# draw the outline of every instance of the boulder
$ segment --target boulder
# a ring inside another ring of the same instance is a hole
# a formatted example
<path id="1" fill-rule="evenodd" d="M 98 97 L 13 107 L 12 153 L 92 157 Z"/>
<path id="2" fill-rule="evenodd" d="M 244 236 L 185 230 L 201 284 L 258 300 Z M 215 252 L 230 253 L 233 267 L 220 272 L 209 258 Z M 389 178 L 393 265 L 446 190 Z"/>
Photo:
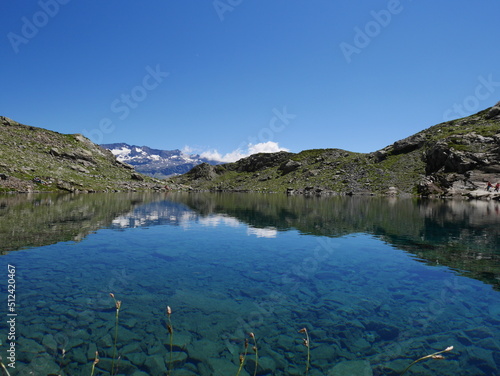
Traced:
<path id="1" fill-rule="evenodd" d="M 424 145 L 426 139 L 424 134 L 417 134 L 395 142 L 392 146 L 392 154 L 396 154 L 407 153 L 417 149 Z"/>
<path id="2" fill-rule="evenodd" d="M 134 180 L 140 181 L 144 181 L 144 177 L 140 174 L 136 173 L 134 173 L 131 175 L 131 179 Z"/>
<path id="3" fill-rule="evenodd" d="M 284 162 L 279 166 L 278 171 L 279 169 L 282 173 L 284 175 L 296 170 L 302 166 L 302 163 L 289 159 L 288 160 Z"/>
<path id="4" fill-rule="evenodd" d="M 500 117 L 500 102 L 499 102 L 492 107 L 491 107 L 486 116 L 489 119 L 496 117 Z"/>

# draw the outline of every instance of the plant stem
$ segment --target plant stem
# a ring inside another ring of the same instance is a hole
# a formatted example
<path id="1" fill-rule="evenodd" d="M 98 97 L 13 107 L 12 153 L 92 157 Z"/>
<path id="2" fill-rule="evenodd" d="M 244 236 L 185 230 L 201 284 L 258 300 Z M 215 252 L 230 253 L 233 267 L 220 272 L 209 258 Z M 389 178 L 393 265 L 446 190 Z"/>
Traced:
<path id="1" fill-rule="evenodd" d="M 310 340 L 307 329 L 305 327 L 300 330 L 299 329 L 299 333 L 304 333 L 306 337 L 307 338 L 303 338 L 303 343 L 304 345 L 307 349 L 307 357 L 305 375 L 307 376 L 308 374 L 309 369 L 310 365 Z"/>
<path id="2" fill-rule="evenodd" d="M 121 306 L 121 301 L 117 301 L 113 293 L 110 293 L 110 295 L 113 299 L 115 303 L 116 310 L 115 319 L 115 328 L 114 339 L 113 352 L 112 361 L 111 372 L 111 376 L 113 376 L 115 369 L 115 361 L 117 345 L 118 328 L 119 320 L 119 313 Z"/>
<path id="3" fill-rule="evenodd" d="M 170 306 L 167 306 L 167 314 L 168 320 L 167 329 L 169 333 L 170 341 L 170 351 L 169 360 L 168 371 L 168 375 L 170 375 L 172 368 L 173 348 L 173 328 L 171 322 L 171 314 L 172 312 Z"/>
<path id="4" fill-rule="evenodd" d="M 417 363 L 424 360 L 431 358 L 436 359 L 445 359 L 439 354 L 453 350 L 453 346 L 450 346 L 444 350 L 433 353 L 434 354 L 427 355 L 416 360 L 411 363 L 410 365 L 406 367 L 400 375 L 401 376 L 405 374 L 409 369 L 411 367 Z"/>
<path id="5" fill-rule="evenodd" d="M 95 359 L 92 365 L 91 374 L 90 376 L 93 376 L 95 371 L 95 367 L 98 362 L 99 362 L 98 353 L 96 350 L 96 354 Z"/>
<path id="6" fill-rule="evenodd" d="M 255 364 L 254 375 L 252 376 L 256 376 L 258 367 L 258 349 L 255 336 L 253 332 L 252 332 L 248 334 L 253 340 L 254 344 L 253 349 L 255 353 Z"/>
<path id="7" fill-rule="evenodd" d="M 305 334 L 306 334 L 307 346 L 307 355 L 306 370 L 305 374 L 306 376 L 308 375 L 308 371 L 310 366 L 310 343 L 309 338 L 307 330 Z"/>
<path id="8" fill-rule="evenodd" d="M 243 355 L 240 355 L 240 359 L 239 360 L 240 362 L 238 371 L 236 375 L 237 376 L 239 376 L 240 373 L 244 364 L 244 362 L 246 358 L 248 350 L 248 339 L 245 339 L 245 351 Z"/>
<path id="9" fill-rule="evenodd" d="M 7 376 L 10 376 L 10 374 L 3 362 L 0 359 L 0 365 L 3 370 Z"/>

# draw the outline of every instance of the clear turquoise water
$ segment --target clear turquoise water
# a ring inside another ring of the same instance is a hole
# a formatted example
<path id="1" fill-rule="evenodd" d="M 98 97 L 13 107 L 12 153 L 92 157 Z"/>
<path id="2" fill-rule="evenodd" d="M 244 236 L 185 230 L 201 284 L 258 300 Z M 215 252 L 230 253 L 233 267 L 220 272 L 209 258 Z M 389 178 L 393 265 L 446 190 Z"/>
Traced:
<path id="1" fill-rule="evenodd" d="M 319 213 L 311 218 L 278 206 L 279 220 L 267 211 L 276 202 L 263 200 L 264 209 L 242 204 L 243 196 L 236 197 L 237 205 L 196 196 L 196 206 L 186 197 L 176 195 L 154 199 L 118 216 L 78 242 L 68 241 L 8 253 L 0 258 L 4 279 L 2 290 L 6 308 L 7 263 L 16 267 L 16 368 L 11 374 L 47 374 L 90 375 L 96 349 L 101 359 L 94 374 L 109 374 L 113 349 L 116 312 L 110 291 L 122 302 L 117 336 L 118 375 L 165 375 L 170 367 L 172 375 L 236 375 L 247 334 L 252 331 L 257 339 L 259 375 L 304 375 L 308 350 L 302 343 L 303 334 L 297 332 L 305 326 L 310 336 L 310 375 L 396 375 L 416 358 L 454 346 L 454 351 L 444 354 L 447 360 L 428 360 L 411 367 L 407 375 L 500 375 L 500 293 L 487 282 L 467 276 L 470 271 L 451 268 L 418 252 L 410 253 L 404 246 L 420 249 L 413 238 L 401 230 L 388 237 L 389 229 L 350 233 L 346 221 L 329 234 L 321 221 L 335 221 L 321 211 L 338 203 L 321 200 L 298 201 L 291 206 L 307 205 L 307 213 Z M 479 227 L 464 228 L 467 238 L 455 231 L 447 238 L 445 246 L 452 250 L 462 241 L 477 257 L 481 241 L 491 248 L 491 241 L 485 241 L 489 227 L 482 223 Z M 251 342 L 241 375 L 253 375 L 255 357 Z M 170 339 L 167 329 L 166 305 L 172 308 L 173 358 L 170 362 Z M 2 361 L 7 364 L 8 326 L 2 321 Z M 435 247 L 443 246 L 443 235 L 433 223 Z M 479 275 L 498 267 L 497 259 L 493 259 Z M 403 206 L 423 212 L 416 203 Z M 448 223 L 442 230 L 449 234 L 454 227 Z M 381 216 L 389 216 L 394 207 L 386 213 L 375 210 Z M 483 249 L 481 254 L 490 254 L 492 249 Z M 494 219 L 488 225 L 497 226 Z M 396 227 L 402 223 L 389 222 Z"/>

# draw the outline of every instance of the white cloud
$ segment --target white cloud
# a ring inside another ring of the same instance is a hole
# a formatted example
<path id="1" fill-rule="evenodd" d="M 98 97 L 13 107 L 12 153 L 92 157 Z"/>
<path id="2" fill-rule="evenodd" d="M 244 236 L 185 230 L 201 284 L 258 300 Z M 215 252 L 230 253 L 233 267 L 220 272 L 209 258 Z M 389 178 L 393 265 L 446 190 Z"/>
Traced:
<path id="1" fill-rule="evenodd" d="M 249 143 L 246 150 L 237 149 L 229 153 L 223 155 L 216 150 L 206 151 L 200 154 L 201 157 L 213 160 L 220 162 L 234 162 L 240 159 L 256 153 L 272 153 L 282 151 L 289 151 L 287 148 L 280 147 L 278 143 L 271 141 L 260 143 L 254 145 Z M 185 149 L 189 148 L 186 145 Z"/>
<path id="2" fill-rule="evenodd" d="M 196 149 L 187 145 L 186 145 L 182 148 L 181 153 L 189 155 L 190 154 L 196 153 Z"/>
<path id="3" fill-rule="evenodd" d="M 276 229 L 271 227 L 261 228 L 248 227 L 247 230 L 247 235 L 254 235 L 257 237 L 272 238 L 276 238 L 278 233 Z"/>

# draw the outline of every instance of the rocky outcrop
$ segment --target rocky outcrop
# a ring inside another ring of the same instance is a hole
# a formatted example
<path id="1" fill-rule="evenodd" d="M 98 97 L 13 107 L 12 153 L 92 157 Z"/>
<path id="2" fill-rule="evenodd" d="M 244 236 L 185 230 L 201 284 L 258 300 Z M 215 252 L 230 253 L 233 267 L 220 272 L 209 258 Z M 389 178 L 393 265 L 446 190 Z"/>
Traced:
<path id="1" fill-rule="evenodd" d="M 221 165 L 216 168 L 206 166 L 193 169 L 191 173 L 174 179 L 173 182 L 189 185 L 194 189 L 277 192 L 308 195 L 341 194 L 345 195 L 356 194 L 361 195 L 372 194 L 392 195 L 455 196 L 489 198 L 498 199 L 496 193 L 484 191 L 487 182 L 500 182 L 500 101 L 495 106 L 468 117 L 439 124 L 396 142 L 376 152 L 365 154 L 336 149 L 307 150 L 296 154 L 284 152 L 268 154 L 256 154 L 232 164 Z"/>
<path id="2" fill-rule="evenodd" d="M 454 172 L 462 174 L 477 167 L 478 163 L 484 163 L 484 161 L 473 153 L 468 153 L 454 150 L 453 148 L 450 148 L 446 142 L 438 142 L 424 152 L 423 157 L 426 164 L 426 174 L 432 174 L 439 171 L 446 172 Z"/>
<path id="3" fill-rule="evenodd" d="M 235 170 L 241 172 L 254 172 L 262 170 L 280 165 L 283 161 L 288 159 L 292 154 L 287 152 L 278 152 L 276 153 L 261 153 L 252 155 L 246 158 L 240 160 L 234 164 Z M 233 169 L 231 165 L 227 169 Z"/>
<path id="4" fill-rule="evenodd" d="M 210 181 L 214 179 L 217 175 L 215 171 L 215 166 L 211 165 L 207 163 L 203 163 L 201 164 L 196 166 L 187 173 L 187 174 L 191 178 L 195 180 L 203 180 Z"/>
<path id="5" fill-rule="evenodd" d="M 487 114 L 487 118 L 490 119 L 496 118 L 500 118 L 500 102 L 499 102 L 496 104 L 491 108 L 490 109 Z"/>
<path id="6" fill-rule="evenodd" d="M 278 170 L 280 170 L 283 174 L 287 174 L 298 169 L 298 168 L 302 166 L 302 163 L 289 159 L 287 161 L 282 163 L 279 167 Z"/>

